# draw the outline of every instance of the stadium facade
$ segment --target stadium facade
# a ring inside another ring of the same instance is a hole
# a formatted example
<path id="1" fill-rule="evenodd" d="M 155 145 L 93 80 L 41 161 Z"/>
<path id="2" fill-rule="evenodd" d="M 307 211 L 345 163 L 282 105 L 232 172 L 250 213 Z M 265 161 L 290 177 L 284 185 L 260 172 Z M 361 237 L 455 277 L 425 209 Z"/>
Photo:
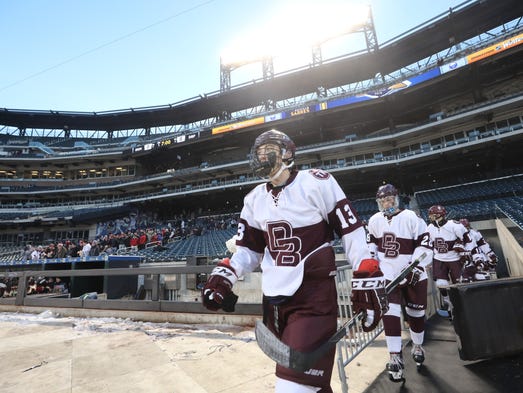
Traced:
<path id="1" fill-rule="evenodd" d="M 244 195 L 259 181 L 251 175 L 247 154 L 256 135 L 270 128 L 277 128 L 289 134 L 299 147 L 296 164 L 301 169 L 319 167 L 334 173 L 351 200 L 370 200 L 381 183 L 390 182 L 412 197 L 422 212 L 431 201 L 455 205 L 456 215 L 467 215 L 471 221 L 494 218 L 501 198 L 508 212 L 522 223 L 521 194 L 523 188 L 521 156 L 523 149 L 523 4 L 517 1 L 469 1 L 388 42 L 373 46 L 362 52 L 324 61 L 313 66 L 267 77 L 249 84 L 231 87 L 178 103 L 155 107 L 94 113 L 0 109 L 0 185 L 2 192 L 0 207 L 0 242 L 6 245 L 15 242 L 21 232 L 44 240 L 52 233 L 74 230 L 80 234 L 89 233 L 97 222 L 124 214 L 132 209 L 155 212 L 164 219 L 189 211 L 202 215 L 239 212 Z M 360 214 L 364 217 L 370 215 L 375 208 L 361 202 Z M 484 211 L 470 203 L 486 201 Z"/>

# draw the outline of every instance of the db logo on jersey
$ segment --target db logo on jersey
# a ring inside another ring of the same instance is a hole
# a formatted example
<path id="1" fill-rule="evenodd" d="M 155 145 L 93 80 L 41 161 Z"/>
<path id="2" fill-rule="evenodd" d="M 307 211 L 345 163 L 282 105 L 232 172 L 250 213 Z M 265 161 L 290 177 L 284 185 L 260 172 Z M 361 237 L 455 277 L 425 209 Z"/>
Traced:
<path id="1" fill-rule="evenodd" d="M 316 178 L 323 180 L 328 179 L 330 176 L 330 174 L 320 169 L 310 169 L 309 172 L 310 173 Z"/>

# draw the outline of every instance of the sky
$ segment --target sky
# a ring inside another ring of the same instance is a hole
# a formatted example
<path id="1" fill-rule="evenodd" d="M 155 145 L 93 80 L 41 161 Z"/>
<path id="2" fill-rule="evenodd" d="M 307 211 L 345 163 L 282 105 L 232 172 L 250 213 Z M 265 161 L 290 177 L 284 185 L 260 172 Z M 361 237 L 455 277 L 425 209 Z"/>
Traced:
<path id="1" fill-rule="evenodd" d="M 340 0 L 153 0 L 23 0 L 0 0 L 0 108 L 39 110 L 97 112 L 174 104 L 197 96 L 220 91 L 220 58 L 234 52 L 242 41 L 252 43 L 260 37 L 273 36 L 279 27 L 290 30 L 290 39 L 282 41 L 286 50 L 277 52 L 274 62 L 275 74 L 313 62 L 310 46 L 299 45 L 304 35 L 297 36 L 293 23 L 299 22 L 310 3 L 320 4 L 334 15 L 350 17 L 348 10 L 340 11 Z M 382 43 L 466 1 L 464 0 L 344 0 L 343 4 L 370 5 L 378 42 Z M 363 34 L 345 34 L 321 44 L 323 60 L 366 48 Z M 231 71 L 231 86 L 246 83 L 263 76 L 261 62 L 254 62 Z M 318 20 L 329 20 L 331 26 L 334 18 L 317 14 L 316 22 L 303 23 L 309 33 Z"/>

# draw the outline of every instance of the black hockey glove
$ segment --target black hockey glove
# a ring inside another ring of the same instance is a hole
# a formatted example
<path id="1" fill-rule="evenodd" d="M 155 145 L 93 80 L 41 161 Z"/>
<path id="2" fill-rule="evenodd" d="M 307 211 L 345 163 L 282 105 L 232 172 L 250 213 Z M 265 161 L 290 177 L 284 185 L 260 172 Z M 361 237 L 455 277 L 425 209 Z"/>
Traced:
<path id="1" fill-rule="evenodd" d="M 235 309 L 235 305 L 239 297 L 232 292 L 232 286 L 237 281 L 237 277 L 235 271 L 229 264 L 229 259 L 227 257 L 215 267 L 202 290 L 202 303 L 208 310 L 215 311 L 222 309 L 227 312 L 233 312 Z"/>

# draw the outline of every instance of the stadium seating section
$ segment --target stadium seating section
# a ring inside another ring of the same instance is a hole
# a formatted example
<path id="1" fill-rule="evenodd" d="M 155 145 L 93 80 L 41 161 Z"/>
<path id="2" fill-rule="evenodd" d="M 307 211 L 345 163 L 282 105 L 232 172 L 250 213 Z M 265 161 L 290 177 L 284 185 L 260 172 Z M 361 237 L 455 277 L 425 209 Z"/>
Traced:
<path id="1" fill-rule="evenodd" d="M 455 219 L 466 217 L 471 221 L 485 220 L 495 218 L 499 209 L 518 225 L 523 228 L 523 197 L 519 195 L 523 190 L 523 175 L 515 175 L 501 178 L 415 192 L 411 206 L 427 221 L 427 209 L 434 204 L 444 205 L 448 212 L 449 217 Z M 229 255 L 224 243 L 234 235 L 236 230 L 233 226 L 226 229 L 216 229 L 205 231 L 200 235 L 192 235 L 185 238 L 177 238 L 160 247 L 152 244 L 142 250 L 134 251 L 129 248 L 123 248 L 115 252 L 119 255 L 129 254 L 142 256 L 145 263 L 177 261 L 184 261 L 191 256 L 205 256 L 211 259 L 222 258 Z M 0 249 L 0 265 L 10 265 L 21 261 L 21 246 L 11 245 L 3 245 Z M 353 205 L 362 220 L 367 221 L 377 210 L 375 198 L 353 200 Z M 344 252 L 337 238 L 333 245 L 337 253 Z"/>

